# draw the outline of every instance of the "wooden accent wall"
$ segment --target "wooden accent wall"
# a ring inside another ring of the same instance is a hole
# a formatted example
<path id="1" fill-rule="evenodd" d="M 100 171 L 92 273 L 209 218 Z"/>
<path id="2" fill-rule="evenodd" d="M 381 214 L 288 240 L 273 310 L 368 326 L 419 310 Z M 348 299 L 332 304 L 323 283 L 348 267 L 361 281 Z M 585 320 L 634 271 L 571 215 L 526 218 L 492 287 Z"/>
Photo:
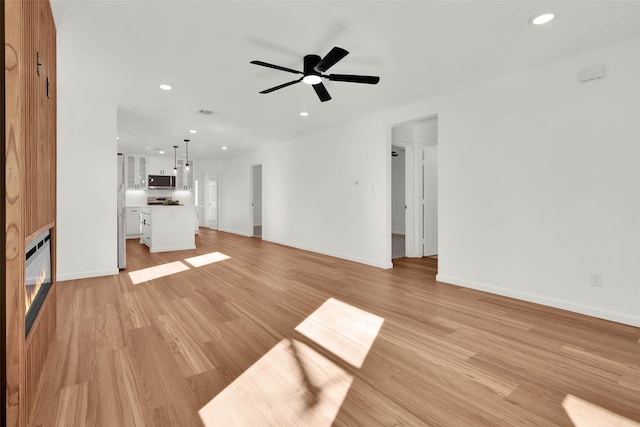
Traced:
<path id="1" fill-rule="evenodd" d="M 7 427 L 28 426 L 34 398 L 51 342 L 55 339 L 56 299 L 55 263 L 56 257 L 56 72 L 56 32 L 49 0 L 4 0 L 5 72 L 5 165 L 6 253 L 5 257 L 7 350 L 6 364 L 7 386 Z M 52 286 L 26 341 L 25 339 L 25 309 L 24 305 L 25 267 L 25 245 L 38 234 L 51 228 L 52 266 Z"/>
<path id="2" fill-rule="evenodd" d="M 6 319 L 5 312 L 5 275 L 6 269 L 4 263 L 0 263 L 0 367 L 0 402 L 5 402 L 0 408 L 0 426 L 6 425 L 6 363 L 3 362 L 6 360 L 6 327 L 5 323 Z M 4 150 L 0 150 L 0 184 L 0 194 L 5 193 L 5 183 L 4 179 L 5 173 L 5 154 Z M 5 232 L 0 235 L 0 259 L 5 259 L 5 249 L 6 245 Z M 0 83 L 0 111 L 5 111 L 5 85 Z M 5 139 L 5 114 L 0 115 L 0 135 Z M 5 56 L 3 53 L 0 57 L 0 70 L 2 70 L 2 81 L 5 82 Z M 0 224 L 5 224 L 5 205 L 0 203 Z M 4 23 L 4 3 L 0 3 L 0 22 Z M 4 31 L 0 31 L 0 46 L 4 46 L 5 36 Z"/>

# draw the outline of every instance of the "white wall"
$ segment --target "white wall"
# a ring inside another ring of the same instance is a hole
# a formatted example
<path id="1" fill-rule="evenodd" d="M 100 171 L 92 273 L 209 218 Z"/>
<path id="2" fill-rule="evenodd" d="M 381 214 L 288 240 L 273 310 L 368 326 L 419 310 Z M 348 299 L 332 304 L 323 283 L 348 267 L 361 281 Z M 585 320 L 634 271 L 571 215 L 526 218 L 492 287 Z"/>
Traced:
<path id="1" fill-rule="evenodd" d="M 433 145 L 437 144 L 438 134 L 438 123 L 437 118 L 434 117 L 423 120 L 417 121 L 414 128 L 415 136 L 415 142 L 418 144 L 429 145 Z"/>
<path id="2" fill-rule="evenodd" d="M 393 151 L 396 151 L 398 155 L 391 158 L 392 166 L 392 233 L 405 235 L 405 188 L 406 172 L 405 164 L 406 158 L 404 149 L 393 147 Z"/>
<path id="3" fill-rule="evenodd" d="M 387 128 L 374 120 L 368 120 L 310 135 L 228 161 L 224 164 L 221 179 L 221 197 L 220 202 L 221 230 L 250 235 L 250 170 L 253 165 L 262 164 L 263 176 L 263 239 L 386 268 L 391 267 L 390 248 L 391 223 L 388 196 L 390 161 L 390 147 L 386 148 Z"/>
<path id="4" fill-rule="evenodd" d="M 58 89 L 57 184 L 57 281 L 113 274 L 117 273 L 117 219 L 116 198 L 117 192 L 117 161 L 116 138 L 117 120 L 116 107 L 112 105 L 80 104 L 64 97 L 64 85 L 60 84 Z"/>
<path id="5" fill-rule="evenodd" d="M 446 98 L 439 111 L 440 233 L 439 280 L 503 294 L 640 326 L 640 271 L 637 267 L 640 253 L 640 143 L 640 38 L 632 41 L 596 51 L 459 92 Z M 608 74 L 605 79 L 583 84 L 576 82 L 576 71 L 595 64 L 605 64 Z M 590 272 L 602 273 L 604 285 L 600 288 L 590 286 Z"/>

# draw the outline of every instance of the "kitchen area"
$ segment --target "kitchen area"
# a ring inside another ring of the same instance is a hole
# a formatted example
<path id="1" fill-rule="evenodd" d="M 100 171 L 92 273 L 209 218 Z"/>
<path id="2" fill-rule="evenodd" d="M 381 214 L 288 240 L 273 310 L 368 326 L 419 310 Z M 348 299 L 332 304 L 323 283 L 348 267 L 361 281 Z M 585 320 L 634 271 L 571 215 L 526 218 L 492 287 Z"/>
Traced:
<path id="1" fill-rule="evenodd" d="M 183 159 L 177 160 L 169 157 L 137 155 L 118 153 L 118 238 L 119 268 L 125 268 L 126 239 L 138 239 L 141 244 L 147 245 L 150 253 L 195 249 L 195 237 L 199 228 L 199 211 L 197 207 L 197 183 L 194 177 L 194 161 Z"/>

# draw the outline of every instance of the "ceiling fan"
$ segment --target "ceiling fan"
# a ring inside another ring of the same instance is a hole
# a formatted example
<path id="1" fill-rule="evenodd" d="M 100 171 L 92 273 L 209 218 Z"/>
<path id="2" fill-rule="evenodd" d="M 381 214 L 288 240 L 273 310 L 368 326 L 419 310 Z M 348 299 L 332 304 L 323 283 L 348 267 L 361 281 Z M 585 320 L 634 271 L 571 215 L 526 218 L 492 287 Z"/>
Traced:
<path id="1" fill-rule="evenodd" d="M 304 71 L 300 71 L 255 60 L 249 63 L 297 74 L 302 74 L 301 78 L 261 91 L 260 94 L 266 94 L 300 82 L 301 81 L 307 84 L 312 85 L 317 95 L 322 102 L 328 101 L 332 98 L 322 82 L 322 78 L 326 78 L 330 81 L 336 81 L 371 84 L 377 84 L 381 78 L 377 76 L 354 75 L 342 74 L 322 74 L 346 56 L 349 52 L 339 47 L 333 47 L 329 53 L 323 58 L 317 55 L 306 55 L 304 58 Z"/>

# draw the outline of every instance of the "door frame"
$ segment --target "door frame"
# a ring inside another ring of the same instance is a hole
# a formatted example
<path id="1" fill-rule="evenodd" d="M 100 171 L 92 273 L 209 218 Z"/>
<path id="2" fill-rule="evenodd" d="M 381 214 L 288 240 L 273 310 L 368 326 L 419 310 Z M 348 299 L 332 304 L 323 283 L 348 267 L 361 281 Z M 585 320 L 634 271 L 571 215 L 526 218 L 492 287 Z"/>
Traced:
<path id="1" fill-rule="evenodd" d="M 250 165 L 250 198 L 249 202 L 250 212 L 249 217 L 250 221 L 249 228 L 249 236 L 254 237 L 254 225 L 255 221 L 254 214 L 254 203 L 255 199 L 254 178 L 255 172 L 257 167 L 260 167 L 260 175 L 261 189 L 265 188 L 264 187 L 263 176 L 263 163 L 258 163 Z M 263 204 L 263 197 L 264 191 L 261 191 L 260 193 L 261 213 L 261 217 L 264 213 Z M 264 233 L 264 226 L 261 235 L 261 240 Z"/>
<path id="2" fill-rule="evenodd" d="M 401 147 L 405 149 L 405 203 L 406 207 L 405 212 L 405 257 L 416 257 L 416 245 L 419 244 L 416 231 L 417 229 L 415 203 L 414 192 L 415 194 L 415 179 L 414 175 L 415 167 L 415 145 L 413 142 L 401 141 L 393 141 L 389 153 L 391 153 L 392 147 Z"/>
<path id="3" fill-rule="evenodd" d="M 220 190 L 219 192 L 220 180 L 218 174 L 211 174 L 206 171 L 203 175 L 203 195 L 204 213 L 203 211 L 204 219 L 204 227 L 210 229 L 216 230 L 220 230 L 220 219 L 219 202 L 219 198 Z M 211 219 L 208 214 L 209 192 L 210 183 L 212 179 L 215 179 L 216 185 L 216 202 L 215 206 L 216 216 L 215 228 L 210 227 Z"/>
<path id="4" fill-rule="evenodd" d="M 392 189 L 391 182 L 391 158 L 390 154 L 393 146 L 405 147 L 405 197 L 407 206 L 405 220 L 405 257 L 423 258 L 423 239 L 424 219 L 422 213 L 422 189 L 423 185 L 422 168 L 424 143 L 412 141 L 393 140 L 393 129 L 400 126 L 419 122 L 431 119 L 438 119 L 438 114 L 434 113 L 394 124 L 389 127 L 387 133 L 388 173 L 388 184 L 389 192 L 387 200 L 388 222 L 387 226 L 388 258 L 392 264 L 391 234 L 392 224 L 391 205 L 392 201 L 391 194 Z"/>

